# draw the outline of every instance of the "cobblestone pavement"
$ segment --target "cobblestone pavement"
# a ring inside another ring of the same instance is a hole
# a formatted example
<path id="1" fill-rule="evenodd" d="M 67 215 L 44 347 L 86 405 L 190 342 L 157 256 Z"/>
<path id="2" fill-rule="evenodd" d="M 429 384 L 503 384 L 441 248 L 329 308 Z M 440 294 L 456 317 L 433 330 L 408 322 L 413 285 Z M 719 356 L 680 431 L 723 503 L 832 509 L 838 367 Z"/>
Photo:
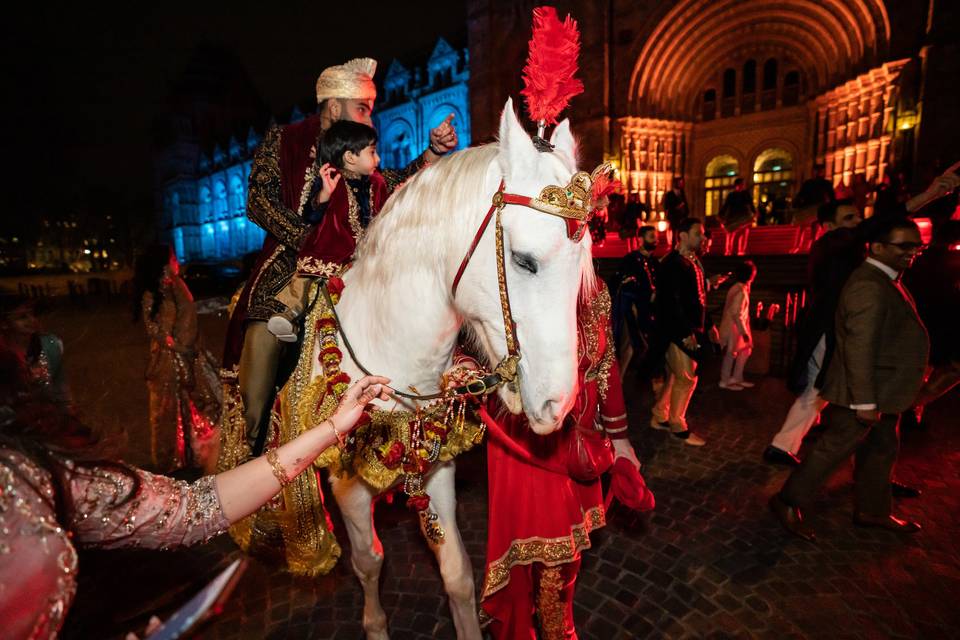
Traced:
<path id="1" fill-rule="evenodd" d="M 607 526 L 593 535 L 594 548 L 586 553 L 576 595 L 575 610 L 580 636 L 587 639 L 741 637 L 784 638 L 925 638 L 956 637 L 960 622 L 955 593 L 960 593 L 960 561 L 958 503 L 960 484 L 956 395 L 930 410 L 931 429 L 905 433 L 897 476 L 925 491 L 920 500 L 898 501 L 899 511 L 924 523 L 924 531 L 911 537 L 852 527 L 850 469 L 842 469 L 822 493 L 811 520 L 821 537 L 815 546 L 786 536 L 766 511 L 766 500 L 783 482 L 786 471 L 763 464 L 759 456 L 785 414 L 791 399 L 778 379 L 762 378 L 754 392 L 730 393 L 716 388 L 716 372 L 707 369 L 690 411 L 690 424 L 709 441 L 704 448 L 689 448 L 648 427 L 650 397 L 627 378 L 633 440 L 645 464 L 644 475 L 657 497 L 656 511 L 639 517 L 614 506 Z M 64 634 L 66 638 L 108 638 L 143 623 L 149 613 L 167 611 L 193 593 L 236 549 L 226 537 L 202 547 L 166 554 L 140 550 L 83 553 L 78 597 Z M 253 560 L 221 616 L 205 627 L 203 638 L 360 638 L 360 587 L 342 560 L 332 575 L 315 580 L 292 579 L 265 562 Z M 453 638 L 453 629 L 434 559 L 419 535 L 413 515 L 399 504 L 381 504 L 375 517 L 386 555 L 381 591 L 393 638 Z M 485 468 L 481 450 L 462 457 L 458 472 L 459 520 L 478 584 L 482 576 L 486 513 Z M 74 387 L 103 382 L 74 379 Z M 346 536 L 338 520 L 338 537 L 346 544 Z M 128 428 L 131 440 L 141 430 Z"/>

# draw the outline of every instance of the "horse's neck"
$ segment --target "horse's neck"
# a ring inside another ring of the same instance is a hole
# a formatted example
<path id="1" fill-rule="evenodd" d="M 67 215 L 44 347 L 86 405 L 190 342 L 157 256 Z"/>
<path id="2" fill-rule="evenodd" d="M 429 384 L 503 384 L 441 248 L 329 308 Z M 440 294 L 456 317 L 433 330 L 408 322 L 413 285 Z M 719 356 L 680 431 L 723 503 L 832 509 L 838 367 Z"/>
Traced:
<path id="1" fill-rule="evenodd" d="M 348 272 L 344 278 L 346 286 L 337 309 L 346 335 L 360 363 L 373 374 L 389 377 L 395 389 L 409 392 L 413 387 L 421 394 L 436 392 L 440 375 L 449 366 L 461 322 L 450 306 L 447 293 L 439 282 L 415 281 L 416 276 L 394 276 L 386 290 L 379 284 L 370 282 L 367 273 Z M 363 374 L 344 348 L 344 355 L 342 367 L 354 380 Z"/>

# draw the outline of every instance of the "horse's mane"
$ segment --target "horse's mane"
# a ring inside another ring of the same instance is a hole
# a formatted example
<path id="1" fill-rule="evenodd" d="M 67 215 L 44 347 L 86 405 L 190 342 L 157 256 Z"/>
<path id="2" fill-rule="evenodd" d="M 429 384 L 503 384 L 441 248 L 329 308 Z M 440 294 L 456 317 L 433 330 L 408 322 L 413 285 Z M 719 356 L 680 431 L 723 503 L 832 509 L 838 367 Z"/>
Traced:
<path id="1" fill-rule="evenodd" d="M 433 260 L 431 272 L 443 277 L 445 252 L 437 246 L 437 234 L 434 230 L 440 227 L 452 227 L 451 239 L 456 243 L 456 252 L 465 252 L 489 204 L 500 179 L 500 168 L 497 162 L 498 146 L 491 143 L 452 154 L 418 172 L 389 198 L 358 246 L 354 266 L 358 277 L 375 276 L 380 287 L 388 288 L 392 274 L 405 271 L 408 265 L 423 265 L 424 255 Z M 596 285 L 591 255 L 589 234 L 586 235 L 581 263 L 581 295 L 592 295 Z"/>

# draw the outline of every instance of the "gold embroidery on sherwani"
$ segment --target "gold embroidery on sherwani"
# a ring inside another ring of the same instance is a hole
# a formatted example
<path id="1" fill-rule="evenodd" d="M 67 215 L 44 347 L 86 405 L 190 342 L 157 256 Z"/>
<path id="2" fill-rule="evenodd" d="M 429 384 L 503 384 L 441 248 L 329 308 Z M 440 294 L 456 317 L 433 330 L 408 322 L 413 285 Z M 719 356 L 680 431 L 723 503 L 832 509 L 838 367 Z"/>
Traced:
<path id="1" fill-rule="evenodd" d="M 564 580 L 559 567 L 547 567 L 541 571 L 536 600 L 537 617 L 540 623 L 541 636 L 543 640 L 564 640 L 564 616 L 565 608 L 560 596 L 564 586 Z"/>
<path id="2" fill-rule="evenodd" d="M 283 206 L 282 189 L 282 178 L 279 166 L 279 162 L 282 128 L 278 126 L 269 127 L 262 142 L 255 151 L 249 181 L 247 212 L 249 219 L 275 237 L 285 246 L 295 251 L 300 245 L 309 227 L 298 212 Z"/>
<path id="3" fill-rule="evenodd" d="M 488 598 L 508 584 L 510 571 L 513 566 L 540 563 L 550 567 L 574 561 L 579 553 L 591 546 L 589 535 L 592 531 L 605 525 L 605 515 L 602 506 L 590 508 L 585 514 L 583 523 L 572 526 L 570 535 L 556 538 L 546 538 L 536 537 L 513 541 L 505 553 L 499 558 L 488 564 L 484 581 L 481 600 Z"/>

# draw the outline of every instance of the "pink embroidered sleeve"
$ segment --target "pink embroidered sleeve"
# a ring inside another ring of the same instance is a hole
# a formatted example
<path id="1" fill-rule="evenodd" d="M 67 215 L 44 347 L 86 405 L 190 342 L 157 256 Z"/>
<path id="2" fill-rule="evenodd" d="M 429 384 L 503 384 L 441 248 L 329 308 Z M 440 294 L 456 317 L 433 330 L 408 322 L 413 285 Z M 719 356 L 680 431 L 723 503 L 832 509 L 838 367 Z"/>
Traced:
<path id="1" fill-rule="evenodd" d="M 101 467 L 77 467 L 71 481 L 71 489 L 75 510 L 72 526 L 76 541 L 83 545 L 105 548 L 114 548 L 135 546 L 164 549 L 201 543 L 226 531 L 229 524 L 222 511 L 213 476 L 207 476 L 191 483 L 134 469 L 140 480 L 140 489 L 126 502 L 121 504 L 133 485 L 132 479 L 113 469 Z"/>

